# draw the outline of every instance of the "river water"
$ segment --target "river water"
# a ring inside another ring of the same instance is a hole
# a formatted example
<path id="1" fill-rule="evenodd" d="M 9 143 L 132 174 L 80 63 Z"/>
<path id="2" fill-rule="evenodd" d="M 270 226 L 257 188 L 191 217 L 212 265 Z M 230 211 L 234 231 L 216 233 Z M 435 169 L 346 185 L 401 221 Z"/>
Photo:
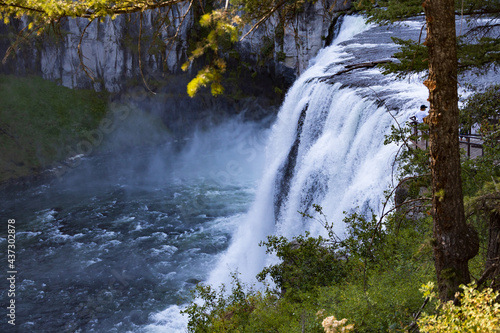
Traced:
<path id="1" fill-rule="evenodd" d="M 392 183 L 393 160 L 399 147 L 392 145 L 384 146 L 384 135 L 389 134 L 391 124 L 403 123 L 418 110 L 420 105 L 426 102 L 427 92 L 420 77 L 414 77 L 402 82 L 382 75 L 378 69 L 365 69 L 332 76 L 345 69 L 345 65 L 369 61 L 386 60 L 398 49 L 389 37 L 396 35 L 403 38 L 418 37 L 422 21 L 418 19 L 408 21 L 405 25 L 390 29 L 367 25 L 362 17 L 346 17 L 333 45 L 322 50 L 289 91 L 274 123 L 266 147 L 266 163 L 256 191 L 256 196 L 247 213 L 242 215 L 226 251 L 221 254 L 206 280 L 210 285 L 231 284 L 231 273 L 238 272 L 241 280 L 246 283 L 255 283 L 255 275 L 266 265 L 275 262 L 276 258 L 266 255 L 265 249 L 257 245 L 270 234 L 278 234 L 292 237 L 309 230 L 312 235 L 325 234 L 325 230 L 319 223 L 301 217 L 298 211 L 315 215 L 312 203 L 321 205 L 330 222 L 334 222 L 336 234 L 342 236 L 344 229 L 343 219 L 345 211 L 349 212 L 356 208 L 369 214 L 371 208 L 376 213 L 380 212 L 384 192 Z M 145 327 L 146 332 L 185 332 L 186 318 L 178 315 L 179 306 L 171 306 L 151 317 L 153 322 Z"/>
<path id="2" fill-rule="evenodd" d="M 232 233 L 242 214 L 246 212 L 255 195 L 255 184 L 262 168 L 262 152 L 269 130 L 260 123 L 244 123 L 234 118 L 208 131 L 197 131 L 179 152 L 167 144 L 115 155 L 105 154 L 82 160 L 79 166 L 53 181 L 17 191 L 2 192 L 1 217 L 16 220 L 16 303 L 17 331 L 22 332 L 119 332 L 136 331 L 148 323 L 150 314 L 162 310 L 169 304 L 183 303 L 194 285 L 205 278 L 215 263 L 216 255 L 227 248 Z M 3 310 L 7 305 L 7 288 L 0 290 Z M 2 236 L 1 245 L 6 249 L 7 239 Z M 2 262 L 7 263 L 6 252 L 2 251 Z"/>

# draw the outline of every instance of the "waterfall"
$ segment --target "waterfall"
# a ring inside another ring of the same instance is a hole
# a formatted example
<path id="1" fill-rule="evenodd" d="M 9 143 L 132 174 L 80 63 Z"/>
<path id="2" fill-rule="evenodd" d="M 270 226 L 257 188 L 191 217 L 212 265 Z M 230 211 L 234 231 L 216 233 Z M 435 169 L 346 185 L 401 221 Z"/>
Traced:
<path id="1" fill-rule="evenodd" d="M 228 283 L 230 272 L 239 272 L 244 281 L 253 282 L 256 274 L 267 264 L 274 260 L 265 254 L 265 249 L 257 245 L 269 235 L 276 234 L 292 237 L 308 231 L 313 235 L 326 234 L 326 230 L 316 221 L 302 217 L 297 211 L 315 214 L 312 204 L 321 205 L 329 221 L 334 223 L 335 232 L 341 236 L 344 231 L 344 212 L 359 210 L 365 213 L 380 212 L 384 193 L 391 183 L 393 162 L 397 149 L 396 145 L 383 145 L 384 138 L 397 116 L 402 123 L 417 110 L 417 105 L 426 99 L 426 89 L 418 82 L 396 82 L 388 78 L 379 78 L 376 84 L 358 84 L 369 75 L 381 75 L 377 69 L 356 74 L 357 82 L 333 78 L 332 75 L 343 69 L 345 62 L 353 60 L 349 49 L 374 47 L 378 44 L 359 44 L 356 36 L 375 27 L 365 23 L 362 17 L 346 17 L 338 36 L 333 45 L 323 50 L 312 60 L 309 68 L 295 83 L 288 93 L 278 115 L 267 146 L 267 159 L 266 170 L 261 180 L 254 204 L 244 219 L 240 223 L 229 248 L 211 274 L 208 282 L 212 284 Z M 396 104 L 399 110 L 391 110 Z M 355 44 L 343 43 L 350 40 Z"/>

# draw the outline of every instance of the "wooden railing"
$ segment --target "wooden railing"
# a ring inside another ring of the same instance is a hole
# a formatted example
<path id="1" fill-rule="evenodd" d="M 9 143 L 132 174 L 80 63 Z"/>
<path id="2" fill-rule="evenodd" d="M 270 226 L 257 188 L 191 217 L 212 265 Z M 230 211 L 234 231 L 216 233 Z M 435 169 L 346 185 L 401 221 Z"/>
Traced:
<path id="1" fill-rule="evenodd" d="M 461 149 L 464 145 L 467 153 L 467 157 L 470 158 L 474 148 L 477 150 L 480 150 L 480 154 L 478 154 L 471 157 L 473 158 L 477 156 L 483 156 L 484 154 L 483 143 L 482 137 L 480 135 L 474 134 L 468 134 L 466 135 L 460 135 L 459 138 L 460 147 Z"/>
<path id="2" fill-rule="evenodd" d="M 459 134 L 459 142 L 460 148 L 466 149 L 467 158 L 474 158 L 484 155 L 483 142 L 481 135 L 475 134 Z M 416 142 L 414 142 L 417 148 L 424 149 L 428 149 L 429 145 L 428 140 L 419 140 Z M 416 137 L 421 138 L 423 133 L 418 130 L 418 124 L 415 122 L 413 122 L 413 136 Z M 418 135 L 419 131 L 421 135 Z"/>

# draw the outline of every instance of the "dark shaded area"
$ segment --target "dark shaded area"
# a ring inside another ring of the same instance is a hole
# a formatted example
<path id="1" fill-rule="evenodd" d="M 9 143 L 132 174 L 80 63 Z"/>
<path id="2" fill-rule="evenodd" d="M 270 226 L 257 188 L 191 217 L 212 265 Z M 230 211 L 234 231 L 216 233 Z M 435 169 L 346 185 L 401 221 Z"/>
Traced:
<path id="1" fill-rule="evenodd" d="M 303 129 L 304 121 L 309 105 L 307 104 L 302 110 L 298 121 L 295 140 L 282 167 L 279 169 L 278 176 L 276 180 L 274 201 L 275 215 L 275 220 L 278 221 L 281 209 L 288 196 L 292 179 L 294 174 L 300 142 L 301 134 Z"/>

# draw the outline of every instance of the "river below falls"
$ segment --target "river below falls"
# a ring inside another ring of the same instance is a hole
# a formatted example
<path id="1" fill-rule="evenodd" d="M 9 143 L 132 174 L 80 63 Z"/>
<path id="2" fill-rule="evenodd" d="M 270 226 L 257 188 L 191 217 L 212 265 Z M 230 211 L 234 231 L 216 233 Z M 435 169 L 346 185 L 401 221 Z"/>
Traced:
<path id="1" fill-rule="evenodd" d="M 232 233 L 240 218 L 254 199 L 255 183 L 260 169 L 261 143 L 265 141 L 266 129 L 260 125 L 233 121 L 209 132 L 195 135 L 180 153 L 164 147 L 158 147 L 116 155 L 103 155 L 83 159 L 79 166 L 58 179 L 26 189 L 3 191 L 0 212 L 2 219 L 16 219 L 16 296 L 16 331 L 21 332 L 117 332 L 138 331 L 150 323 L 150 316 L 172 305 L 185 303 L 193 286 L 205 279 L 215 263 L 218 254 L 227 248 Z M 5 309 L 9 300 L 7 287 L 0 290 L 1 307 Z M 2 229 L 1 247 L 7 248 L 6 232 Z M 7 265 L 6 251 L 1 251 L 0 260 Z"/>

